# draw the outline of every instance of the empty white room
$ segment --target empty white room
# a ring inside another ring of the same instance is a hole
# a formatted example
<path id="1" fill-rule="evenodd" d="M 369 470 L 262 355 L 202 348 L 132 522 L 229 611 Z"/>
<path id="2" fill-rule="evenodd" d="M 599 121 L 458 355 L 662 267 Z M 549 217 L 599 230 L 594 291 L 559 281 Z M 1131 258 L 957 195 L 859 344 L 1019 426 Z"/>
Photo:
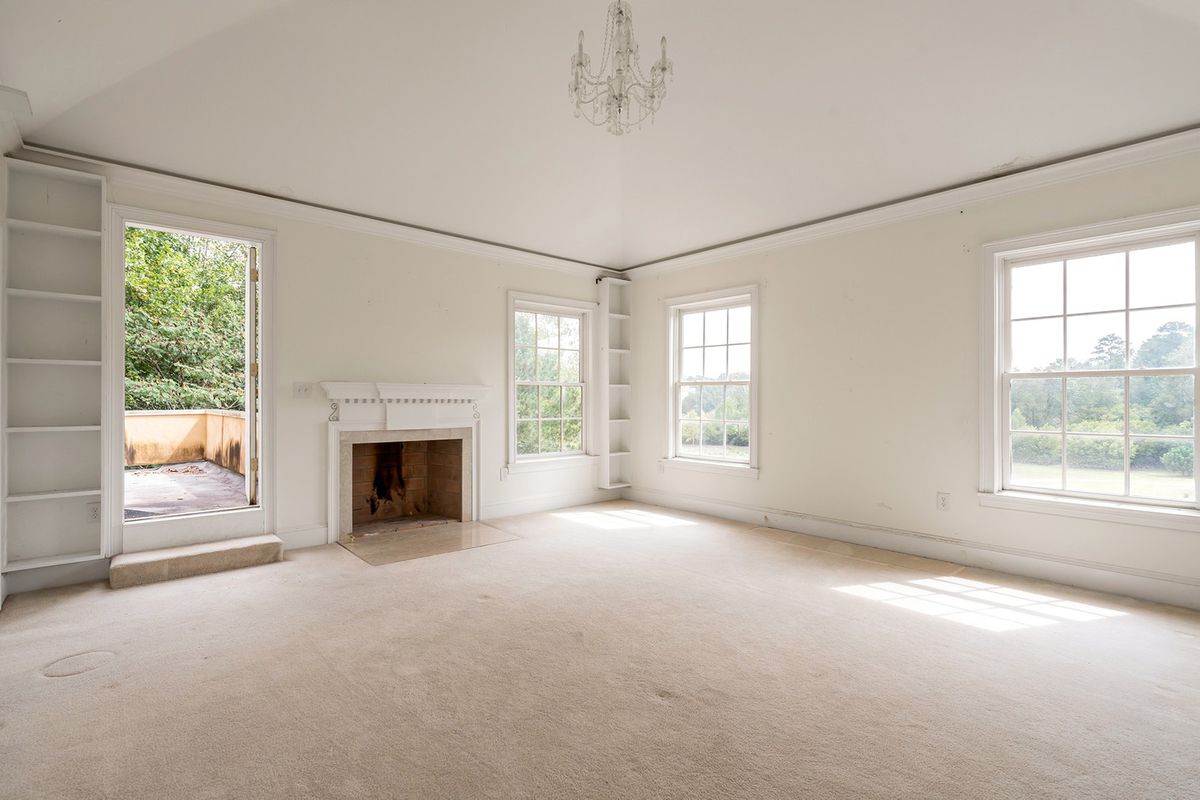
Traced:
<path id="1" fill-rule="evenodd" d="M 6 800 L 191 799 L 1186 800 L 1200 796 L 1200 481 L 1195 443 L 1200 209 L 1200 5 L 1193 0 L 746 0 L 109 0 L 0 0 L 0 798 Z"/>

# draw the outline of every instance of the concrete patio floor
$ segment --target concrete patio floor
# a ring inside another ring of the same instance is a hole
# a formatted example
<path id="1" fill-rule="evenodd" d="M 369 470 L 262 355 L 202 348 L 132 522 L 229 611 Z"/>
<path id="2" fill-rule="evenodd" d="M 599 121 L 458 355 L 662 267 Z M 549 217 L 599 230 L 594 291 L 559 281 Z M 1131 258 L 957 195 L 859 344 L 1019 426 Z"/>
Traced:
<path id="1" fill-rule="evenodd" d="M 126 469 L 124 474 L 125 494 L 125 520 L 131 520 L 159 516 L 184 514 L 246 506 L 245 477 L 208 461 L 198 461 L 167 465 L 149 469 Z"/>

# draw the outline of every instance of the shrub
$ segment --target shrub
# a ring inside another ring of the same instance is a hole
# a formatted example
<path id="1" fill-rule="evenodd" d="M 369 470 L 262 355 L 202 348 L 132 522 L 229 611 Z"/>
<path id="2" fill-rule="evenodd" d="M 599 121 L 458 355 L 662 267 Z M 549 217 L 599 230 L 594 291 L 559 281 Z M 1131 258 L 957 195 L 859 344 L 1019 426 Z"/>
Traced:
<path id="1" fill-rule="evenodd" d="M 1170 448 L 1161 458 L 1161 463 L 1169 470 L 1187 476 L 1193 475 L 1194 459 L 1194 447 L 1190 444 L 1178 444 Z"/>
<path id="2" fill-rule="evenodd" d="M 1059 464 L 1061 460 L 1061 448 L 1060 441 L 1057 437 L 1049 436 L 1022 436 L 1012 438 L 1012 458 L 1014 462 L 1030 464 Z"/>
<path id="3" fill-rule="evenodd" d="M 1068 466 L 1073 467 L 1118 470 L 1124 470 L 1124 443 L 1121 439 L 1098 438 L 1087 438 L 1069 438 L 1067 448 Z"/>

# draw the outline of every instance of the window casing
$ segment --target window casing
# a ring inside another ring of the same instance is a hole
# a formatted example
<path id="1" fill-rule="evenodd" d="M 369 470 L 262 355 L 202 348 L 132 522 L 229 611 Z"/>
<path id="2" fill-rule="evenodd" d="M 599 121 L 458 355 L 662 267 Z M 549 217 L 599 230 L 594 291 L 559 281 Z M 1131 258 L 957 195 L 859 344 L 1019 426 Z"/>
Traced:
<path id="1" fill-rule="evenodd" d="M 511 302 L 510 373 L 510 463 L 585 455 L 588 449 L 587 414 L 589 410 L 587 352 L 591 314 L 589 305 L 556 300 L 514 297 Z"/>
<path id="2" fill-rule="evenodd" d="M 1197 509 L 1197 481 L 1195 435 L 1197 232 L 1192 230 L 1164 232 L 1128 232 L 1116 239 L 1084 241 L 998 259 L 997 312 L 999 391 L 994 409 L 999 439 L 1000 490 L 1155 506 Z"/>
<path id="3" fill-rule="evenodd" d="M 756 359 L 757 291 L 752 287 L 738 290 L 669 301 L 667 306 L 670 332 L 670 373 L 671 377 L 668 460 L 702 462 L 739 468 L 756 468 Z"/>

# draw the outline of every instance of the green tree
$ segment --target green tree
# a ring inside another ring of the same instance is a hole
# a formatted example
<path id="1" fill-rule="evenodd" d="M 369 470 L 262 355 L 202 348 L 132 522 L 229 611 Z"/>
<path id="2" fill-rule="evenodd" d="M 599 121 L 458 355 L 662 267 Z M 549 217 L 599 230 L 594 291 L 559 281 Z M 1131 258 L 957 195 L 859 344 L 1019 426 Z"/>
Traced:
<path id="1" fill-rule="evenodd" d="M 126 345 L 125 374 L 126 408 L 130 410 L 201 408 L 240 410 L 244 408 L 245 348 L 244 292 L 247 248 L 241 244 L 181 234 L 133 227 L 126 229 L 125 311 Z"/>

